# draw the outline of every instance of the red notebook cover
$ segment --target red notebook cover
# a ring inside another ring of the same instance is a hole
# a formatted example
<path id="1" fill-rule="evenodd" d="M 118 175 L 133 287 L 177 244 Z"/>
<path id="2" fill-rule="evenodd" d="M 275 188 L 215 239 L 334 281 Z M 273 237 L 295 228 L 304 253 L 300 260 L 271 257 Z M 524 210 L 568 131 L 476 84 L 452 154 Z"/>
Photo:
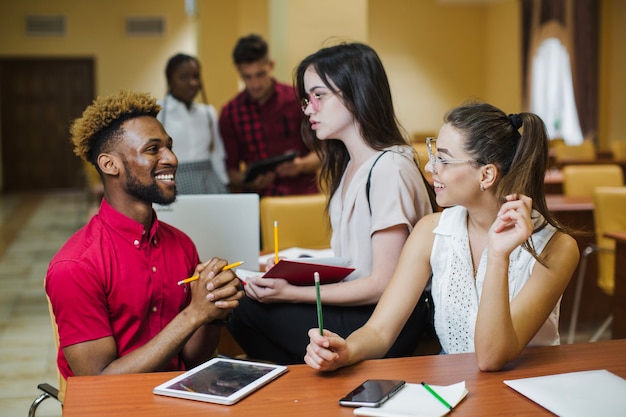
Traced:
<path id="1" fill-rule="evenodd" d="M 348 267 L 322 264 L 282 259 L 270 270 L 263 275 L 263 278 L 279 278 L 286 279 L 290 284 L 303 286 L 314 285 L 314 272 L 318 272 L 320 276 L 320 283 L 323 284 L 339 282 L 350 274 L 355 269 Z"/>

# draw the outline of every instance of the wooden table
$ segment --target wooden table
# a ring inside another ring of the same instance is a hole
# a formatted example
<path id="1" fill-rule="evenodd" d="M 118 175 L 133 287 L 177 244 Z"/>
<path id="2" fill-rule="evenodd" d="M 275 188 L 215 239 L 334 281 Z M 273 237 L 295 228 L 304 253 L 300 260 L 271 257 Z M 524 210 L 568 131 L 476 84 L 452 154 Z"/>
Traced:
<path id="1" fill-rule="evenodd" d="M 563 212 L 578 212 L 584 214 L 582 221 L 586 223 L 588 220 L 592 220 L 592 218 L 587 217 L 590 213 L 591 217 L 594 207 L 593 198 L 590 196 L 566 196 L 562 194 L 546 194 L 546 202 L 549 210 L 554 213 Z"/>
<path id="2" fill-rule="evenodd" d="M 607 233 L 606 236 L 616 240 L 615 257 L 615 283 L 612 304 L 613 317 L 612 330 L 612 338 L 626 338 L 626 249 L 626 231 L 620 232 Z"/>
<path id="3" fill-rule="evenodd" d="M 544 180 L 545 190 L 546 194 L 563 194 L 563 173 L 561 169 L 555 168 L 551 168 L 546 171 Z"/>
<path id="4" fill-rule="evenodd" d="M 177 372 L 69 378 L 63 412 L 63 417 L 136 416 L 164 417 L 175 416 L 300 416 L 353 416 L 353 409 L 339 406 L 338 399 L 364 380 L 370 378 L 399 378 L 411 383 L 427 382 L 436 385 L 446 385 L 465 380 L 469 395 L 454 409 L 454 416 L 498 416 L 507 415 L 544 416 L 552 415 L 540 406 L 505 385 L 502 380 L 587 370 L 606 369 L 622 377 L 626 377 L 626 340 L 613 340 L 594 343 L 527 348 L 518 359 L 509 365 L 509 369 L 501 372 L 479 372 L 473 354 L 423 356 L 395 359 L 371 360 L 328 374 L 317 373 L 305 365 L 290 366 L 287 373 L 233 406 L 225 406 L 153 395 L 152 388 L 175 376 Z"/>

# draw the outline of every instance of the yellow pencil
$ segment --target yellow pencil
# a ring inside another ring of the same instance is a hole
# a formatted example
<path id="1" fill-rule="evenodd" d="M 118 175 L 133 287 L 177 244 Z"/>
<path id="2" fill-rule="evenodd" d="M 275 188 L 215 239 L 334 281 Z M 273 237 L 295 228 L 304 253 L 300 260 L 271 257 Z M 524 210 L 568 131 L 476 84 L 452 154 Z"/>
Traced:
<path id="1" fill-rule="evenodd" d="M 243 261 L 238 261 L 223 267 L 221 271 L 229 270 L 230 269 L 237 267 L 243 264 L 245 262 Z M 182 285 L 199 279 L 199 275 L 195 275 L 193 276 L 180 281 L 176 284 L 181 285 Z"/>
<path id="2" fill-rule="evenodd" d="M 276 265 L 279 261 L 278 240 L 278 222 L 276 221 L 274 221 L 274 245 L 275 259 L 275 263 Z"/>

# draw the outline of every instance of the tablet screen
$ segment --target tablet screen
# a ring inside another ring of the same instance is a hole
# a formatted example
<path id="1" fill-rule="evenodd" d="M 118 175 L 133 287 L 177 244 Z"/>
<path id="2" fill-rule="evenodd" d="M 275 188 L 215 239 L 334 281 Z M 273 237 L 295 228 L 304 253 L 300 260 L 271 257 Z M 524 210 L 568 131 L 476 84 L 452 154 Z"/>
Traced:
<path id="1" fill-rule="evenodd" d="M 287 370 L 286 366 L 220 358 L 215 358 L 160 385 L 153 390 L 157 394 L 224 404 L 233 404 L 242 398 L 283 373 Z"/>

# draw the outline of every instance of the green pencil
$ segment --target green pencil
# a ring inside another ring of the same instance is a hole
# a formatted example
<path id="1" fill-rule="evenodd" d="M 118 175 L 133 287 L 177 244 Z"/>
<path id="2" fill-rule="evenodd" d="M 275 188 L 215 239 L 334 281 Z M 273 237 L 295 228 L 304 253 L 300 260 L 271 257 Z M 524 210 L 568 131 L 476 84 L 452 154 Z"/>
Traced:
<path id="1" fill-rule="evenodd" d="M 322 308 L 320 290 L 320 280 L 319 273 L 315 271 L 314 275 L 314 279 L 316 291 L 316 301 L 317 307 L 318 323 L 320 334 L 321 335 L 323 335 L 323 323 Z"/>
<path id="2" fill-rule="evenodd" d="M 438 394 L 432 389 L 429 385 L 422 381 L 421 383 L 427 391 L 428 391 L 438 400 L 446 407 L 451 410 L 454 408 Z"/>

